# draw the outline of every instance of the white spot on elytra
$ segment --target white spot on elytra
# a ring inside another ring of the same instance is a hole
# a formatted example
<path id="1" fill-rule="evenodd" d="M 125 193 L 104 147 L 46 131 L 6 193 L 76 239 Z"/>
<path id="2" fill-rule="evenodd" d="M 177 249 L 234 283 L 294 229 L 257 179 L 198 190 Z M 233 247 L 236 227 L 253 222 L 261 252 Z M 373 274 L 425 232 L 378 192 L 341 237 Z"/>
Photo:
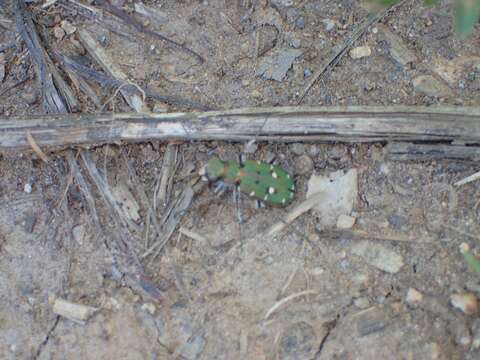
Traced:
<path id="1" fill-rule="evenodd" d="M 255 193 L 253 190 L 249 195 L 253 197 L 254 195 L 255 197 Z"/>
<path id="2" fill-rule="evenodd" d="M 270 165 L 270 170 L 273 170 L 274 168 L 274 166 L 272 165 Z"/>
<path id="3" fill-rule="evenodd" d="M 290 198 L 293 198 L 294 195 L 293 192 L 290 192 Z"/>
<path id="4" fill-rule="evenodd" d="M 268 191 L 270 195 L 271 194 L 274 194 L 275 190 L 275 188 L 273 187 L 269 187 Z"/>
<path id="5" fill-rule="evenodd" d="M 293 190 L 295 190 L 295 185 L 292 185 L 291 188 Z"/>
<path id="6" fill-rule="evenodd" d="M 288 174 L 285 176 L 288 178 L 290 178 L 290 175 Z"/>
<path id="7" fill-rule="evenodd" d="M 271 176 L 276 179 L 277 177 L 278 179 L 278 176 L 276 172 L 272 172 Z"/>
<path id="8" fill-rule="evenodd" d="M 286 203 L 286 199 L 284 197 L 282 200 L 282 204 L 285 204 Z"/>
<path id="9" fill-rule="evenodd" d="M 266 201 L 268 199 L 268 195 L 265 195 L 264 197 L 264 201 Z"/>
<path id="10" fill-rule="evenodd" d="M 258 160 L 257 163 L 259 165 L 261 165 L 261 161 Z"/>

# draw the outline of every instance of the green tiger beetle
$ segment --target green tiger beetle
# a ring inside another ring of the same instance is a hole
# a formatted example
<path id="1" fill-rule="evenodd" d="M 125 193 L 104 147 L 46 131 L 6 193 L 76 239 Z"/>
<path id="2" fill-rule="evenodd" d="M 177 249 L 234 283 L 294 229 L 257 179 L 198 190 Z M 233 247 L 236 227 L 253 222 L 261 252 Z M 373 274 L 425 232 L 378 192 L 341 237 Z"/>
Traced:
<path id="1" fill-rule="evenodd" d="M 209 181 L 214 182 L 222 181 L 221 186 L 226 185 L 236 186 L 239 191 L 253 198 L 268 204 L 273 205 L 286 206 L 293 200 L 294 196 L 295 186 L 294 181 L 288 173 L 281 167 L 260 161 L 248 160 L 242 162 L 224 161 L 214 156 L 202 169 L 199 173 Z"/>

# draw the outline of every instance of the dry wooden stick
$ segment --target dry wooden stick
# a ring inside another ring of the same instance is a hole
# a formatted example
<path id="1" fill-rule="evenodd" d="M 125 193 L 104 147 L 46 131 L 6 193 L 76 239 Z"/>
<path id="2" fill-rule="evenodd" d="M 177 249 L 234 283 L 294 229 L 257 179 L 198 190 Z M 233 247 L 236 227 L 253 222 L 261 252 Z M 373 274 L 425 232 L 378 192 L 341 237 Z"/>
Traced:
<path id="1" fill-rule="evenodd" d="M 431 144 L 416 144 L 399 142 L 397 143 L 389 143 L 385 148 L 385 155 L 388 160 L 403 161 L 421 161 L 444 160 L 457 160 L 470 161 L 474 162 L 480 160 L 480 148 L 476 146 L 453 145 Z"/>
<path id="2" fill-rule="evenodd" d="M 67 113 L 67 108 L 62 98 L 58 92 L 53 81 L 51 73 L 49 71 L 49 66 L 46 54 L 41 44 L 40 39 L 34 25 L 31 15 L 27 10 L 23 0 L 16 0 L 16 6 L 15 10 L 17 31 L 18 31 L 26 45 L 33 60 L 34 67 L 38 81 L 43 93 L 43 104 L 46 112 L 53 113 Z"/>
<path id="3" fill-rule="evenodd" d="M 456 107 L 412 107 L 404 106 L 382 107 L 291 107 L 259 108 L 199 113 L 139 114 L 135 113 L 109 114 L 86 114 L 78 115 L 68 114 L 0 118 L 0 150 L 28 150 L 30 146 L 25 138 L 28 130 L 45 152 L 49 148 L 59 148 L 80 144 L 94 145 L 122 141 L 138 142 L 155 140 L 208 140 L 247 141 L 257 137 L 258 142 L 268 140 L 285 142 L 294 141 L 388 142 L 393 141 L 409 142 L 418 141 L 436 143 L 460 142 L 474 145 L 480 143 L 480 108 Z"/>

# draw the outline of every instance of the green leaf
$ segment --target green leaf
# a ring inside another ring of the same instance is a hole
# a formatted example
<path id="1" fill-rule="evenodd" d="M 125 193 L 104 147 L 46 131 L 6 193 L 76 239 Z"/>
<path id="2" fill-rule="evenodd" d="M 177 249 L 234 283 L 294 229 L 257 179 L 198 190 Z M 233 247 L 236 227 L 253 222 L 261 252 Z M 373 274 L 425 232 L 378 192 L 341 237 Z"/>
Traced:
<path id="1" fill-rule="evenodd" d="M 470 268 L 475 271 L 479 273 L 480 273 L 480 260 L 474 256 L 471 252 L 464 252 L 463 254 L 465 261 Z"/>
<path id="2" fill-rule="evenodd" d="M 480 12 L 480 0 L 456 0 L 455 13 L 455 28 L 458 34 L 463 37 L 470 35 L 474 27 L 478 20 Z"/>

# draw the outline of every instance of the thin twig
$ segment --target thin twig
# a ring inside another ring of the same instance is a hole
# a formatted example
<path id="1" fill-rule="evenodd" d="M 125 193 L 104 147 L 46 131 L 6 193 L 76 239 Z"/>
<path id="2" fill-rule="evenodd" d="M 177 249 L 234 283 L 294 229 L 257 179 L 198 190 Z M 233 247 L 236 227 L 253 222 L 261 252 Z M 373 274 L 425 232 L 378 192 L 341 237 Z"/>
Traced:
<path id="1" fill-rule="evenodd" d="M 26 77 L 9 86 L 1 91 L 0 92 L 0 96 L 2 96 L 9 91 L 21 85 L 31 79 L 31 77 L 32 76 L 28 75 Z"/>
<path id="2" fill-rule="evenodd" d="M 331 55 L 315 73 L 310 81 L 302 92 L 297 100 L 297 105 L 301 104 L 307 94 L 317 81 L 330 69 L 336 66 L 344 55 L 348 52 L 348 50 L 369 28 L 373 24 L 381 20 L 385 17 L 392 11 L 401 6 L 407 0 L 404 0 L 376 14 L 372 13 L 368 14 L 364 22 L 356 28 L 352 34 L 346 39 L 342 45 L 337 48 L 334 48 Z"/>
<path id="3" fill-rule="evenodd" d="M 37 144 L 34 139 L 30 132 L 27 132 L 27 140 L 29 144 L 33 150 L 41 160 L 47 163 L 49 162 L 49 158 L 48 157 L 41 149 Z"/>
<path id="4" fill-rule="evenodd" d="M 292 222 L 301 215 L 307 212 L 312 208 L 323 200 L 326 196 L 325 192 L 320 192 L 313 195 L 298 205 L 288 213 L 284 217 L 282 220 L 274 224 L 270 228 L 266 233 L 267 236 L 275 236 L 284 229 Z"/>
<path id="5" fill-rule="evenodd" d="M 318 292 L 311 290 L 307 290 L 292 294 L 282 299 L 277 302 L 269 309 L 264 317 L 264 320 L 268 320 L 269 317 L 283 305 L 287 303 L 288 302 L 300 297 L 308 295 L 313 295 L 318 294 Z"/>
<path id="6" fill-rule="evenodd" d="M 284 296 L 283 295 L 291 284 L 296 275 L 298 271 L 298 265 L 292 272 L 288 278 L 285 284 L 282 288 L 280 292 L 280 296 Z"/>
<path id="7" fill-rule="evenodd" d="M 161 173 L 158 180 L 158 184 L 157 188 L 155 192 L 156 196 L 155 197 L 154 210 L 158 211 L 156 204 L 158 200 L 159 205 L 163 208 L 167 205 L 169 197 L 169 191 L 171 191 L 171 187 L 169 187 L 170 179 L 175 175 L 175 171 L 177 159 L 178 149 L 178 145 L 170 143 L 167 146 L 165 151 L 163 160 Z"/>
<path id="8" fill-rule="evenodd" d="M 455 183 L 454 182 L 454 186 L 461 186 L 466 184 L 477 180 L 480 179 L 480 171 L 479 171 Z"/>
<path id="9" fill-rule="evenodd" d="M 130 16 L 126 12 L 121 9 L 114 6 L 107 0 L 96 0 L 97 4 L 98 3 L 111 13 L 124 21 L 128 24 L 132 26 L 138 31 L 154 37 L 188 53 L 191 55 L 193 55 L 199 64 L 203 64 L 205 60 L 198 53 L 183 45 L 155 31 L 148 29 L 141 23 L 135 19 Z"/>
<path id="10" fill-rule="evenodd" d="M 102 86 L 110 88 L 116 88 L 126 83 L 126 82 L 122 80 L 98 71 L 92 68 L 82 65 L 65 55 L 61 54 L 58 51 L 54 52 L 57 59 L 62 62 L 65 66 L 86 79 L 95 81 L 101 84 Z M 145 93 L 146 97 L 161 101 L 176 106 L 184 108 L 189 108 L 203 110 L 207 110 L 212 109 L 209 107 L 193 100 L 187 99 L 172 95 L 164 95 L 157 92 L 156 90 L 149 87 L 143 87 L 142 89 Z M 130 92 L 134 91 L 134 86 L 127 82 L 127 85 L 125 89 Z"/>
<path id="11" fill-rule="evenodd" d="M 422 244 L 435 242 L 437 239 L 434 237 L 424 237 L 420 239 L 415 235 L 410 236 L 402 234 L 377 234 L 365 231 L 359 230 L 336 230 L 335 229 L 331 230 L 322 232 L 322 234 L 329 235 L 340 235 L 345 237 L 349 236 L 355 238 L 365 238 L 371 240 L 385 241 L 400 242 L 410 242 Z"/>
<path id="12" fill-rule="evenodd" d="M 12 42 L 13 43 L 9 43 L 1 45 L 0 46 L 0 53 L 5 51 L 11 48 L 12 48 L 12 49 L 16 47 L 16 44 Z"/>
<path id="13" fill-rule="evenodd" d="M 128 222 L 124 217 L 123 213 L 119 207 L 113 194 L 109 186 L 102 175 L 99 172 L 89 153 L 82 150 L 80 150 L 80 155 L 90 176 L 97 187 L 104 201 L 108 206 L 111 217 L 114 221 L 119 232 L 121 243 L 117 244 L 121 247 L 126 247 L 139 268 L 141 269 L 142 267 L 132 243 L 132 237 L 128 229 Z"/>
<path id="14" fill-rule="evenodd" d="M 149 112 L 149 111 L 143 99 L 139 97 L 136 93 L 133 93 L 124 89 L 124 83 L 129 83 L 128 76 L 123 71 L 115 62 L 111 57 L 86 30 L 83 29 L 78 31 L 78 38 L 88 52 L 100 65 L 103 70 L 115 78 L 122 80 L 122 83 L 117 90 L 120 91 L 128 105 L 137 112 L 142 113 Z"/>

